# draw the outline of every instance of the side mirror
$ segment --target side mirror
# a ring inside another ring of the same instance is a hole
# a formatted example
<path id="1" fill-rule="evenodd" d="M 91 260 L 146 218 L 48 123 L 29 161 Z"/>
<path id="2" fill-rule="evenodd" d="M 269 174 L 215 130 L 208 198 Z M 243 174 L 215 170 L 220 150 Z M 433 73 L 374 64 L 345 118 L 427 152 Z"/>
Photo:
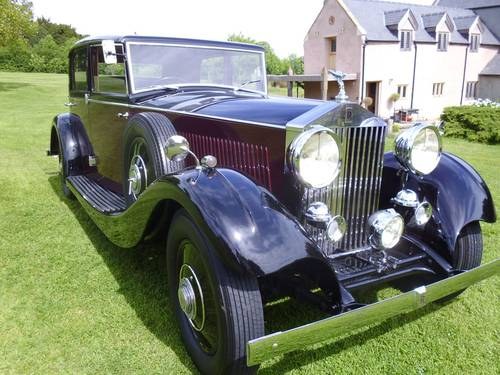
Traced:
<path id="1" fill-rule="evenodd" d="M 113 40 L 102 40 L 102 43 L 101 41 L 103 51 L 104 61 L 107 64 L 116 64 L 117 62 L 117 57 L 115 43 Z"/>
<path id="2" fill-rule="evenodd" d="M 170 160 L 177 162 L 183 161 L 191 152 L 189 146 L 187 139 L 179 135 L 174 135 L 168 138 L 165 148 L 166 157 Z"/>

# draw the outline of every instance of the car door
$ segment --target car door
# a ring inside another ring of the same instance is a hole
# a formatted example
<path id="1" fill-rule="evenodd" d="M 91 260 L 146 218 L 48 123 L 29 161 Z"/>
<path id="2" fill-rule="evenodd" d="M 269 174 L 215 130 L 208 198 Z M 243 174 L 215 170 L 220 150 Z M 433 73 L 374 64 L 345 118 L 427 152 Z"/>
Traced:
<path id="1" fill-rule="evenodd" d="M 90 81 L 89 116 L 91 127 L 90 137 L 96 157 L 98 173 L 109 181 L 108 187 L 114 190 L 120 191 L 122 182 L 123 156 L 123 149 L 122 138 L 124 129 L 127 123 L 128 113 L 128 104 L 127 85 L 122 44 L 116 44 L 116 50 L 117 60 L 115 64 L 108 64 L 104 61 L 102 45 L 95 45 L 90 47 Z"/>
<path id="2" fill-rule="evenodd" d="M 70 56 L 69 96 L 68 100 L 65 104 L 71 113 L 78 116 L 86 129 L 87 133 L 89 133 L 87 98 L 89 91 L 89 71 L 88 48 L 86 46 L 73 50 Z"/>

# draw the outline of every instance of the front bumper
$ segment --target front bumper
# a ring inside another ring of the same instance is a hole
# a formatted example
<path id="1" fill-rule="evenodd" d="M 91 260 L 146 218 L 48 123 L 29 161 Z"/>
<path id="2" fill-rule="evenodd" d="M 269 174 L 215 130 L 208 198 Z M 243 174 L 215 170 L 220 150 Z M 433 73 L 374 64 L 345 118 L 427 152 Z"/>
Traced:
<path id="1" fill-rule="evenodd" d="M 380 322 L 397 315 L 415 310 L 427 304 L 464 289 L 473 284 L 499 273 L 500 269 L 500 258 L 491 262 L 473 269 L 428 285 L 419 287 L 413 290 L 385 300 L 378 302 L 344 313 L 282 332 L 278 332 L 252 340 L 247 343 L 247 365 L 252 366 L 281 354 L 300 349 L 306 346 L 335 338 L 361 327 Z"/>

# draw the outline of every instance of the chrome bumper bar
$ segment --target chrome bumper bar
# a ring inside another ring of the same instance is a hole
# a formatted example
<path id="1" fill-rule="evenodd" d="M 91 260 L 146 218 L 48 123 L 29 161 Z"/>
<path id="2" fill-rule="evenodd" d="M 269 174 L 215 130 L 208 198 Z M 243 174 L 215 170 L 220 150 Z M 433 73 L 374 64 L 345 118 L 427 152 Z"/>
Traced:
<path id="1" fill-rule="evenodd" d="M 282 332 L 278 332 L 252 340 L 247 343 L 247 365 L 252 366 L 279 355 L 295 350 L 302 349 L 306 346 L 335 338 L 362 327 L 383 321 L 397 315 L 415 310 L 427 304 L 464 289 L 473 284 L 499 273 L 500 269 L 500 258 L 491 262 L 473 269 L 428 285 L 419 287 L 413 290 L 388 299 L 377 302 L 357 309 Z"/>

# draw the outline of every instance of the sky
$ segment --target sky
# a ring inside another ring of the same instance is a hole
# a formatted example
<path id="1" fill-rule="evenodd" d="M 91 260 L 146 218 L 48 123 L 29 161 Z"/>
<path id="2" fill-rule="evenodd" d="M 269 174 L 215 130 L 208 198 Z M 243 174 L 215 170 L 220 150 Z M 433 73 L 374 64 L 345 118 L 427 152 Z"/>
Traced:
<path id="1" fill-rule="evenodd" d="M 81 0 L 77 1 L 67 0 L 33 0 L 34 16 L 49 18 L 52 22 L 69 24 L 82 34 L 99 35 L 134 34 L 197 38 L 202 39 L 225 40 L 232 33 L 241 33 L 256 40 L 268 41 L 279 57 L 285 57 L 292 53 L 302 56 L 304 37 L 323 5 L 323 0 L 194 0 Z"/>

